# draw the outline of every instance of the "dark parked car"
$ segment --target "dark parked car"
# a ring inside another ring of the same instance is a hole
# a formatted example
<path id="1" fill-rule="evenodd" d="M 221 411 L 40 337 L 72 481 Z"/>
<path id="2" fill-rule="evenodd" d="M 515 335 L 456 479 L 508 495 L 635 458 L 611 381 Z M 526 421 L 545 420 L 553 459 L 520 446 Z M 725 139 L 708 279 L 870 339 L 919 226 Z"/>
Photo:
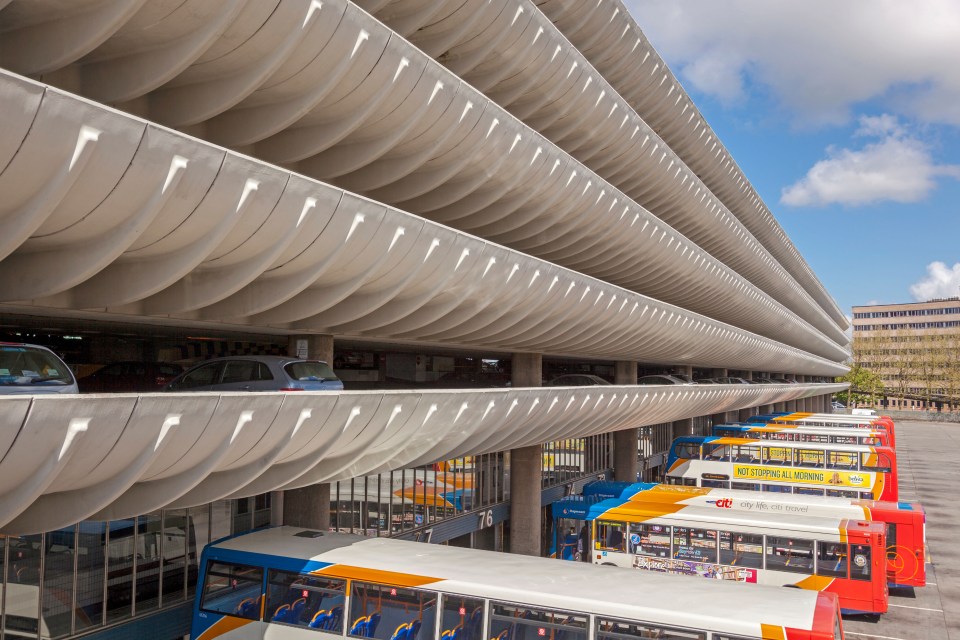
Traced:
<path id="1" fill-rule="evenodd" d="M 51 350 L 43 346 L 20 343 L 0 343 L 0 395 L 24 395 L 78 393 L 77 382 L 68 366 Z"/>
<path id="2" fill-rule="evenodd" d="M 123 361 L 107 365 L 89 375 L 77 380 L 81 393 L 126 392 L 141 392 L 160 391 L 175 378 L 183 372 L 183 367 L 177 364 L 165 363 L 130 361 Z"/>
<path id="3" fill-rule="evenodd" d="M 196 365 L 167 385 L 165 391 L 302 391 L 343 390 L 343 384 L 326 362 L 315 360 L 302 360 L 294 357 L 280 356 L 248 355 L 213 359 Z"/>

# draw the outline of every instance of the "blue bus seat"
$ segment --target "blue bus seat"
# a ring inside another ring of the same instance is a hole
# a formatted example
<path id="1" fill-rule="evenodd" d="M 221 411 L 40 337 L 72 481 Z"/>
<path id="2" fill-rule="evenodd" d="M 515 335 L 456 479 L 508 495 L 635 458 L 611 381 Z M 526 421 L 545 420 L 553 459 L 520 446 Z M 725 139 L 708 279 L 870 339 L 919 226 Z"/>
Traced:
<path id="1" fill-rule="evenodd" d="M 361 636 L 367 636 L 366 632 L 368 628 L 369 616 L 363 616 L 355 621 L 352 626 L 349 632 L 350 635 Z"/>
<path id="2" fill-rule="evenodd" d="M 376 631 L 378 625 L 381 619 L 381 614 L 378 610 L 378 612 L 371 613 L 367 625 L 368 630 L 367 637 L 373 637 Z"/>
<path id="3" fill-rule="evenodd" d="M 392 636 L 390 640 L 407 640 L 409 628 L 409 623 L 402 623 L 397 627 Z"/>
<path id="4" fill-rule="evenodd" d="M 316 612 L 308 625 L 309 628 L 320 629 L 326 629 L 326 625 L 332 617 L 331 611 L 326 610 L 321 610 Z"/>
<path id="5" fill-rule="evenodd" d="M 331 608 L 330 611 L 331 617 L 326 628 L 329 630 L 338 630 L 341 624 L 343 613 L 343 605 L 338 605 Z"/>
<path id="6" fill-rule="evenodd" d="M 410 625 L 409 631 L 407 635 L 407 640 L 416 640 L 422 625 L 422 623 L 419 619 L 413 621 Z"/>

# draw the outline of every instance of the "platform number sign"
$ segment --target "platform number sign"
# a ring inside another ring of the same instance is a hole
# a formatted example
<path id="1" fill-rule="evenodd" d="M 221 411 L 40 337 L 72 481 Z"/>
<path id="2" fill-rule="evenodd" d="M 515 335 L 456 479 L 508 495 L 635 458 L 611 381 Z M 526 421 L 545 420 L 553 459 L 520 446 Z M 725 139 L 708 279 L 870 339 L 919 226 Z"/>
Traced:
<path id="1" fill-rule="evenodd" d="M 478 528 L 482 529 L 493 525 L 493 509 L 489 509 L 479 512 L 479 519 Z"/>

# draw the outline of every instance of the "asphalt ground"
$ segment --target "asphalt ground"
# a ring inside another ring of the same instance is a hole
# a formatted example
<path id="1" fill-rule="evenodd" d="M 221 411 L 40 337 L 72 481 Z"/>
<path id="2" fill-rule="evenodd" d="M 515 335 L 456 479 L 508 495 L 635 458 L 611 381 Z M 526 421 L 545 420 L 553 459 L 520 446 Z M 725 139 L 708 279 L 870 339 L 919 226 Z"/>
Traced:
<path id="1" fill-rule="evenodd" d="M 865 617 L 844 617 L 844 631 L 848 640 L 960 640 L 960 535 L 960 447 L 960 424 L 898 421 L 896 427 L 900 501 L 918 502 L 924 507 L 927 518 L 927 587 L 891 590 L 889 611 L 876 620 Z"/>

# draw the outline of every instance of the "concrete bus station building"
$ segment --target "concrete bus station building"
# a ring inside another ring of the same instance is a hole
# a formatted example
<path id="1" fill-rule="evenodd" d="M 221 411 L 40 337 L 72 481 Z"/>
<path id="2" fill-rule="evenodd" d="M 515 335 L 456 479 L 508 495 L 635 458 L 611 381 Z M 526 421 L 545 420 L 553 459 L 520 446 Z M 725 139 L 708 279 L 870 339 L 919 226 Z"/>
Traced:
<path id="1" fill-rule="evenodd" d="M 154 393 L 0 397 L 0 537 L 3 584 L 0 637 L 179 637 L 187 632 L 200 548 L 209 540 L 275 522 L 541 554 L 545 507 L 590 479 L 654 477 L 672 438 L 759 411 L 828 410 L 849 354 L 847 320 L 620 1 L 302 0 L 91 0 L 0 3 L 0 340 L 52 345 L 80 373 L 117 361 L 198 362 L 213 356 L 287 352 L 332 363 L 347 389 L 320 393 Z M 783 384 L 636 385 L 639 374 L 789 378 Z M 596 375 L 611 385 L 550 386 L 560 374 Z"/>

